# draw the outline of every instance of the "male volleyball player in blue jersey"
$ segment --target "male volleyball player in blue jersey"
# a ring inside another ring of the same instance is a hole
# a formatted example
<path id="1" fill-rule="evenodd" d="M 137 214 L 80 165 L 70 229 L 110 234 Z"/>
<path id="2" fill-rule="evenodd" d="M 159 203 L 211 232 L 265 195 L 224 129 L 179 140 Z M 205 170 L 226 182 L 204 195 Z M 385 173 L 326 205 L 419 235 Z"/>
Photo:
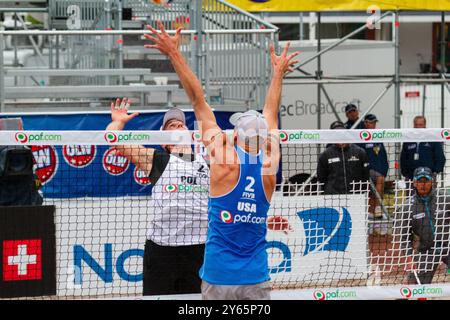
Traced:
<path id="1" fill-rule="evenodd" d="M 200 272 L 202 280 L 202 299 L 270 299 L 268 260 L 266 248 L 267 214 L 275 187 L 279 160 L 278 115 L 281 96 L 282 80 L 285 74 L 292 71 L 292 66 L 299 61 L 293 61 L 298 52 L 288 55 L 289 43 L 280 56 L 276 55 L 272 45 L 270 49 L 273 74 L 264 109 L 263 114 L 253 111 L 233 115 L 229 120 L 236 126 L 232 138 L 228 137 L 218 126 L 212 109 L 206 102 L 201 84 L 186 62 L 179 50 L 181 36 L 179 28 L 174 36 L 170 36 L 166 33 L 162 24 L 158 22 L 160 33 L 148 26 L 152 33 L 144 36 L 154 43 L 144 47 L 157 49 L 169 57 L 192 104 L 199 124 L 203 142 L 207 148 L 211 157 L 210 178 L 210 194 L 208 208 L 208 235 L 205 250 L 204 262 Z"/>

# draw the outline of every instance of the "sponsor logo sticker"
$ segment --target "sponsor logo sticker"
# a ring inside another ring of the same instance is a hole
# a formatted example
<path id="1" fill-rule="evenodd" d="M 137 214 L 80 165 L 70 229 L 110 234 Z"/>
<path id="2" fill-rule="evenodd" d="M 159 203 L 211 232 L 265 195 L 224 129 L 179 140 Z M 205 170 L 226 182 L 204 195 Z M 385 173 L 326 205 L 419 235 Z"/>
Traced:
<path id="1" fill-rule="evenodd" d="M 123 156 L 119 154 L 115 148 L 110 148 L 104 153 L 102 161 L 104 170 L 111 175 L 116 176 L 122 175 L 122 174 L 126 172 L 128 168 L 130 163 L 128 159 Z"/>
<path id="2" fill-rule="evenodd" d="M 35 164 L 34 165 L 34 170 L 40 181 L 43 185 L 49 182 L 55 175 L 57 171 L 58 165 L 58 157 L 55 148 L 51 146 L 47 145 L 41 146 L 31 146 L 31 150 L 33 155 Z"/>
<path id="3" fill-rule="evenodd" d="M 64 145 L 62 151 L 64 160 L 71 166 L 77 168 L 83 168 L 91 164 L 95 158 L 96 152 L 96 145 Z"/>
<path id="4" fill-rule="evenodd" d="M 233 217 L 231 213 L 230 212 L 226 210 L 222 210 L 220 213 L 220 217 L 223 222 L 227 223 L 231 223 L 233 221 Z"/>

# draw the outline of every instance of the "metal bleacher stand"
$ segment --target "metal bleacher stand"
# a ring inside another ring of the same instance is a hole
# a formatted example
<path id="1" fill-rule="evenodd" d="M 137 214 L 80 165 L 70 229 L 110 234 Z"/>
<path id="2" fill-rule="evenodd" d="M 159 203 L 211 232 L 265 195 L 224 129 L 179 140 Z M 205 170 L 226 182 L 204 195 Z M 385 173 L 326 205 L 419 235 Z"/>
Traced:
<path id="1" fill-rule="evenodd" d="M 123 95 L 129 97 L 137 96 L 145 102 L 145 95 L 151 92 L 167 92 L 167 105 L 172 107 L 172 92 L 179 89 L 179 85 L 145 85 L 144 78 L 147 75 L 151 75 L 151 69 L 137 69 L 133 68 L 125 69 L 47 69 L 17 68 L 5 68 L 4 71 L 5 76 L 22 77 L 80 77 L 119 76 L 124 78 L 130 76 L 139 78 L 139 82 L 134 84 L 124 85 L 112 85 L 92 86 L 88 85 L 70 86 L 28 86 L 6 87 L 4 91 L 4 95 L 5 99 L 13 99 L 19 96 L 23 98 L 44 98 L 50 96 L 54 98 L 78 98 L 97 97 L 112 98 Z"/>
<path id="2" fill-rule="evenodd" d="M 67 106 L 71 104 L 94 106 L 105 105 L 107 99 L 124 96 L 138 98 L 139 103 L 134 105 L 144 109 L 170 107 L 175 104 L 190 105 L 188 100 L 179 84 L 178 78 L 167 58 L 155 50 L 144 49 L 145 40 L 143 36 L 146 24 L 156 25 L 156 20 L 161 20 L 168 31 L 184 26 L 181 51 L 203 84 L 209 103 L 216 108 L 248 109 L 262 107 L 271 71 L 267 45 L 272 41 L 277 42 L 277 28 L 221 0 L 213 0 L 202 6 L 202 0 L 179 0 L 172 3 L 170 7 L 157 6 L 148 1 L 136 0 L 50 0 L 18 1 L 26 5 L 19 9 L 16 1 L 0 0 L 0 12 L 46 12 L 42 30 L 32 30 L 23 22 L 18 29 L 0 30 L 0 112 L 13 111 L 22 111 L 22 107 L 54 105 Z M 34 50 L 33 56 L 27 55 L 23 63 L 5 65 L 3 53 L 9 50 L 5 46 L 5 37 L 28 37 L 31 43 L 33 36 L 43 37 L 43 45 L 39 47 L 32 43 L 26 50 Z M 4 7 L 5 2 L 11 4 L 8 8 Z M 156 81 L 160 77 L 165 81 Z"/>

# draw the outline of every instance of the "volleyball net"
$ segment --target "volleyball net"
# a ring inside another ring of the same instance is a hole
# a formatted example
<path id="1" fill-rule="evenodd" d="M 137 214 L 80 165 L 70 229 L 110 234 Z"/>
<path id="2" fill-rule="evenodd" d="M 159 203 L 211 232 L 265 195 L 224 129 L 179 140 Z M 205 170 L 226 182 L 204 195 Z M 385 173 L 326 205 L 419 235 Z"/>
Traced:
<path id="1" fill-rule="evenodd" d="M 180 246 L 205 242 L 207 228 L 207 200 L 209 192 L 208 155 L 201 143 L 198 132 L 122 131 L 0 131 L 0 167 L 2 183 L 1 199 L 0 248 L 2 253 L 0 297 L 81 298 L 129 298 L 142 296 L 144 245 L 147 238 L 159 243 Z M 273 298 L 330 299 L 352 299 L 430 297 L 450 296 L 450 275 L 448 269 L 450 222 L 450 163 L 444 162 L 433 183 L 432 214 L 414 207 L 415 186 L 402 170 L 421 159 L 417 147 L 439 151 L 439 145 L 445 158 L 450 159 L 450 129 L 380 129 L 376 130 L 280 130 L 281 158 L 276 187 L 267 219 L 267 248 Z M 20 206 L 12 200 L 29 199 L 23 172 L 27 170 L 26 156 L 19 152 L 24 149 L 31 149 L 35 176 L 43 202 L 31 207 Z M 230 212 L 221 216 L 223 223 L 251 223 L 256 218 L 249 207 L 248 215 L 237 217 Z M 182 153 L 168 158 L 162 149 L 172 145 L 187 146 Z M 375 162 L 385 149 L 387 172 L 383 172 Z M 372 153 L 369 168 L 365 168 L 362 153 Z M 414 160 L 410 162 L 406 154 L 412 150 Z M 173 256 L 174 265 L 185 263 Z M 149 157 L 148 148 L 157 150 Z M 144 162 L 152 158 L 152 167 Z M 432 235 L 425 234 L 431 226 Z"/>

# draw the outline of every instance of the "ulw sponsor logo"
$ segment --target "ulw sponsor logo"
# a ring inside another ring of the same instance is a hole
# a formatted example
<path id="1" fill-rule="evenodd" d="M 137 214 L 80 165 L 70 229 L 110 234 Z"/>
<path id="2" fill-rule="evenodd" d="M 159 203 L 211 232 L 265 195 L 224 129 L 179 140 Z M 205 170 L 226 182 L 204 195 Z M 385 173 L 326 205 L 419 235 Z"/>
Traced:
<path id="1" fill-rule="evenodd" d="M 403 287 L 400 289 L 400 293 L 402 297 L 407 298 L 413 298 L 417 296 L 438 295 L 442 295 L 442 292 L 443 294 L 442 288 L 432 287 L 426 287 L 424 286 L 420 288 L 415 288 Z"/>
<path id="2" fill-rule="evenodd" d="M 103 167 L 105 171 L 111 175 L 116 176 L 120 175 L 126 172 L 129 166 L 130 162 L 128 159 L 118 153 L 116 149 L 112 148 L 109 148 L 104 154 L 102 160 Z"/>
<path id="3" fill-rule="evenodd" d="M 141 170 L 139 170 L 136 166 L 133 173 L 134 179 L 136 182 L 137 183 L 142 186 L 146 186 L 151 184 L 151 181 L 145 171 Z"/>
<path id="4" fill-rule="evenodd" d="M 40 146 L 34 145 L 31 148 L 34 159 L 34 170 L 40 181 L 44 185 L 50 181 L 55 175 L 57 171 L 58 165 L 58 158 L 56 150 L 53 146 L 45 145 Z"/>
<path id="5" fill-rule="evenodd" d="M 96 145 L 64 145 L 62 151 L 63 157 L 68 164 L 73 167 L 78 168 L 83 168 L 87 166 L 92 163 L 95 158 L 96 152 Z"/>
<path id="6" fill-rule="evenodd" d="M 331 300 L 350 299 L 354 299 L 358 296 L 357 295 L 356 291 L 353 290 L 345 291 L 337 289 L 336 290 L 330 291 L 322 291 L 318 290 L 314 291 L 313 296 L 314 300 Z"/>
<path id="7" fill-rule="evenodd" d="M 279 135 L 281 143 L 282 142 L 294 141 L 311 140 L 320 140 L 320 133 L 314 132 L 297 131 L 293 132 L 279 131 Z"/>
<path id="8" fill-rule="evenodd" d="M 367 131 L 365 130 L 360 132 L 360 139 L 364 141 L 370 141 L 386 139 L 398 139 L 402 138 L 402 133 L 400 132 L 391 131 L 387 130 L 373 131 Z"/>

